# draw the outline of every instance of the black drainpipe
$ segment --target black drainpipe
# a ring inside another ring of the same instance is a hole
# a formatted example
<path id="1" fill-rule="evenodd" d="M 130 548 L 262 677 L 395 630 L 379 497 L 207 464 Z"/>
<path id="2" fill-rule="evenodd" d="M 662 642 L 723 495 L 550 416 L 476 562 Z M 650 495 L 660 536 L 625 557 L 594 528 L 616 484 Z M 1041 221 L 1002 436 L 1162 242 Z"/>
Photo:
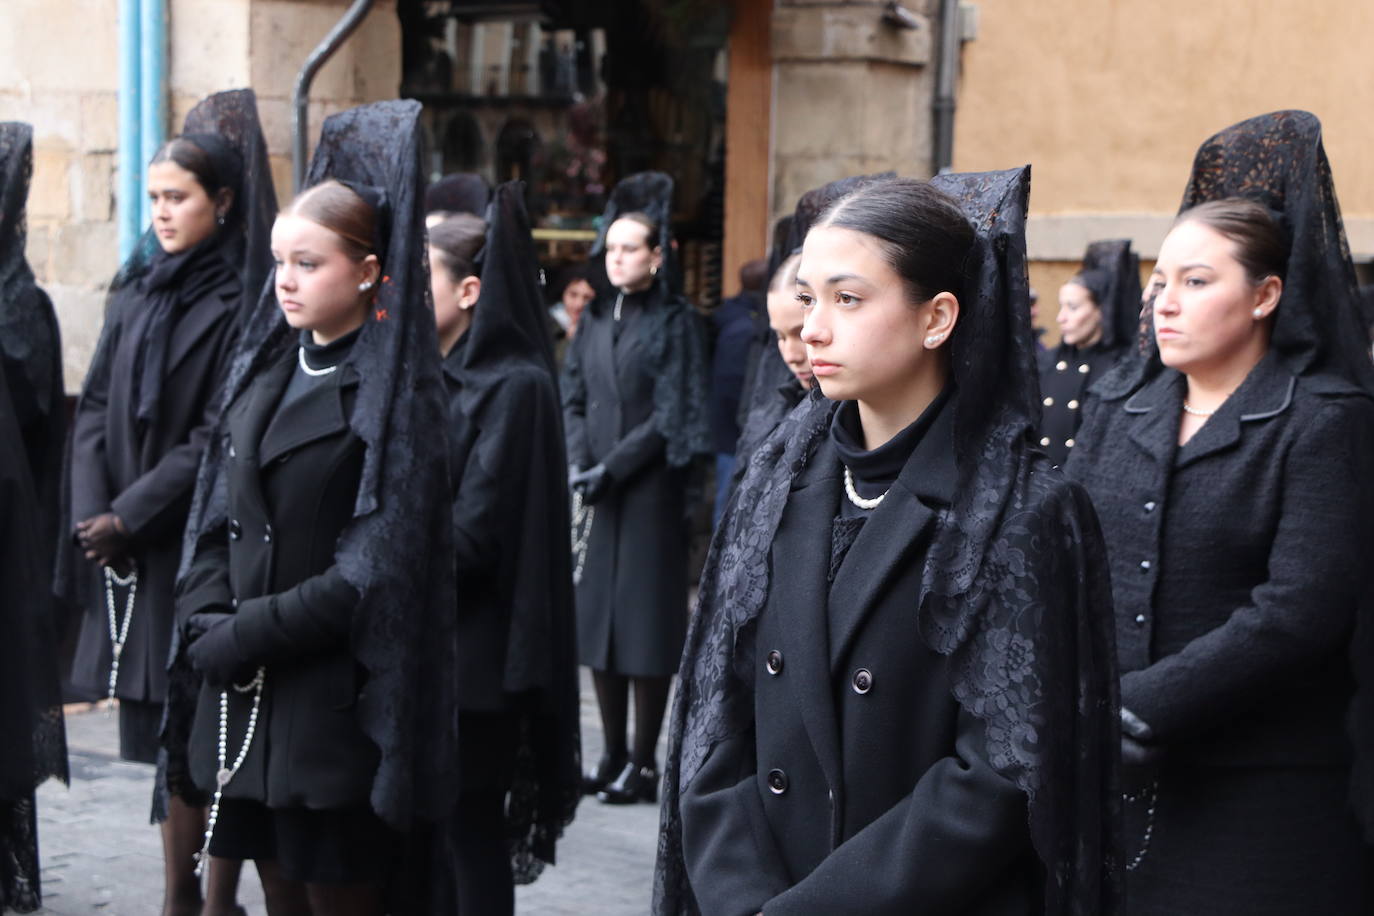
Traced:
<path id="1" fill-rule="evenodd" d="M 374 0 L 355 0 L 350 7 L 310 55 L 299 72 L 293 93 L 293 189 L 298 194 L 304 185 L 307 167 L 308 145 L 308 102 L 310 86 L 316 74 L 358 26 L 374 4 Z"/>
<path id="2" fill-rule="evenodd" d="M 957 79 L 962 41 L 960 14 L 960 0 L 941 0 L 936 84 L 933 103 L 934 133 L 932 170 L 936 175 L 948 171 L 952 166 Z"/>

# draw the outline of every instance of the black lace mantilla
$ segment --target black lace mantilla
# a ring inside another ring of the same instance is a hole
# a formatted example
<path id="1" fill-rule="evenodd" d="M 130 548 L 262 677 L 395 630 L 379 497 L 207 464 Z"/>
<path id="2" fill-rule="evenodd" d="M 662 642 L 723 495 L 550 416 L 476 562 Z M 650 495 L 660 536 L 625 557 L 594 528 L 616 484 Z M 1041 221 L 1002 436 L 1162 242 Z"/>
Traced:
<path id="1" fill-rule="evenodd" d="M 1046 913 L 1061 914 L 1113 913 L 1119 893 L 1117 735 L 1117 691 L 1105 552 L 1089 501 L 1081 489 L 1064 481 L 1029 443 L 1033 410 L 1024 380 L 1034 378 L 1034 352 L 1026 300 L 1024 224 L 1029 169 L 942 177 L 941 184 L 973 219 L 981 241 L 964 316 L 973 332 L 954 356 L 956 454 L 960 474 L 955 503 L 942 512 L 925 567 L 916 618 L 924 640 L 947 659 L 951 696 L 985 725 L 990 763 L 1024 790 L 1029 800 L 1031 838 L 1046 869 Z M 682 856 L 681 789 L 691 783 L 714 744 L 748 729 L 753 712 L 753 625 L 768 599 L 769 553 L 791 486 L 829 429 L 835 406 L 814 391 L 755 452 L 734 502 L 713 540 L 689 632 L 670 727 L 653 911 L 664 916 L 696 912 Z"/>

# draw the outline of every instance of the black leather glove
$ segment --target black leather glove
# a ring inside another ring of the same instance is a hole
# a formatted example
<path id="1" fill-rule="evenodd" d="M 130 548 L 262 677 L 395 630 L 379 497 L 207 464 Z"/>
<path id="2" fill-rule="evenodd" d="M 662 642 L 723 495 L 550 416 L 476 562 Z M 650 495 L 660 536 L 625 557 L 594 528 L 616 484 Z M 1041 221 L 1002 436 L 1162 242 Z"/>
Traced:
<path id="1" fill-rule="evenodd" d="M 1154 736 L 1150 726 L 1127 708 L 1121 707 L 1122 740 L 1122 761 L 1124 766 L 1143 766 L 1156 762 L 1162 754 L 1162 749 L 1151 744 Z"/>
<path id="2" fill-rule="evenodd" d="M 193 667 L 211 686 L 225 686 L 231 682 L 245 682 L 251 677 L 253 665 L 242 654 L 234 628 L 234 614 L 218 612 L 201 612 L 192 615 L 187 619 L 184 629 L 190 643 L 187 649 L 187 655 Z"/>
<path id="3" fill-rule="evenodd" d="M 614 480 L 603 464 L 598 464 L 575 475 L 571 481 L 571 486 L 581 492 L 584 503 L 590 505 L 596 503 L 608 493 Z"/>

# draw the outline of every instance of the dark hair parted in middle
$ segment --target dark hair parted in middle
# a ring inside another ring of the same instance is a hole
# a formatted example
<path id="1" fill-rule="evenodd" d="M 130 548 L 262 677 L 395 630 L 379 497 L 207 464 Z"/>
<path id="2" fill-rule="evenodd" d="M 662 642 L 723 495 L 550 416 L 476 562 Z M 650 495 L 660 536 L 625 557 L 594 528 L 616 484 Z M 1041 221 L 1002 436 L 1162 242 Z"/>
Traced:
<path id="1" fill-rule="evenodd" d="M 482 219 L 467 213 L 457 213 L 447 218 L 429 230 L 429 245 L 437 255 L 437 259 L 453 282 L 457 283 L 467 277 L 479 274 L 475 260 L 485 241 L 488 224 Z"/>
<path id="2" fill-rule="evenodd" d="M 1245 270 L 1251 283 L 1257 285 L 1270 276 L 1285 278 L 1290 246 L 1281 227 L 1271 211 L 1255 201 L 1243 198 L 1233 197 L 1202 203 L 1179 214 L 1174 223 L 1175 227 L 1191 220 L 1205 225 L 1234 243 L 1236 259 Z"/>
<path id="3" fill-rule="evenodd" d="M 963 303 L 967 285 L 966 262 L 976 240 L 974 229 L 955 201 L 926 182 L 908 178 L 893 178 L 871 182 L 837 201 L 812 228 L 845 228 L 872 236 L 880 242 L 887 262 L 902 279 L 909 299 L 914 303 L 925 302 L 941 292 L 949 292 Z"/>
<path id="4" fill-rule="evenodd" d="M 377 219 L 375 208 L 356 192 L 339 182 L 331 179 L 322 182 L 299 194 L 282 212 L 281 216 L 295 216 L 317 223 L 340 237 L 344 253 L 359 262 L 370 254 L 375 254 Z"/>
<path id="5" fill-rule="evenodd" d="M 646 243 L 652 248 L 659 247 L 657 240 L 659 233 L 658 223 L 648 214 L 642 211 L 630 211 L 616 215 L 614 222 L 626 220 L 639 224 L 647 230 Z"/>

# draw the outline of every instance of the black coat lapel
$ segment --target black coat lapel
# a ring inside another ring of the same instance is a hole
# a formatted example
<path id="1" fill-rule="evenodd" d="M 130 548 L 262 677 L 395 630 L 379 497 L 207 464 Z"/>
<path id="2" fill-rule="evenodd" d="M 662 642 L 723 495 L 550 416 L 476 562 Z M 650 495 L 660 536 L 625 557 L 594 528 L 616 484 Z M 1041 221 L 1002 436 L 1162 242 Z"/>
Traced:
<path id="1" fill-rule="evenodd" d="M 1256 366 L 1237 390 L 1178 452 L 1178 466 L 1182 467 L 1237 445 L 1241 438 L 1243 424 L 1260 422 L 1279 415 L 1291 405 L 1297 379 L 1271 354 Z"/>
<path id="2" fill-rule="evenodd" d="M 255 469 L 260 465 L 259 444 L 296 364 L 296 352 L 293 348 L 288 355 L 263 371 L 261 375 L 230 408 L 227 423 L 230 436 L 229 456 L 231 464 L 237 461 L 247 462 L 247 466 Z M 258 475 L 253 472 L 237 476 L 237 483 L 245 488 L 245 494 L 265 516 L 267 509 Z"/>
<path id="3" fill-rule="evenodd" d="M 198 302 L 184 314 L 176 324 L 171 335 L 164 377 L 171 374 L 210 330 L 229 315 L 231 303 L 227 302 L 219 292 L 215 292 Z"/>
<path id="4" fill-rule="evenodd" d="M 309 443 L 342 433 L 348 425 L 342 397 L 344 388 L 357 382 L 350 366 L 344 366 L 313 389 L 275 411 L 262 437 L 259 461 L 263 467 L 276 458 Z"/>
<path id="5" fill-rule="evenodd" d="M 1125 403 L 1123 410 L 1130 417 L 1128 437 L 1158 464 L 1161 469 L 1170 467 L 1177 447 L 1179 420 L 1184 382 L 1183 375 L 1167 370 L 1142 388 Z"/>
<path id="6" fill-rule="evenodd" d="M 837 512 L 839 494 L 838 461 L 828 441 L 823 442 L 789 497 L 788 504 L 773 543 L 770 606 L 780 617 L 787 661 L 796 676 L 790 683 L 796 685 L 799 708 L 816 755 L 831 785 L 839 785 L 842 776 L 837 722 L 832 697 L 828 645 L 827 602 L 831 523 Z"/>
<path id="7" fill-rule="evenodd" d="M 878 604 L 885 588 L 900 576 L 905 563 L 915 561 L 927 529 L 933 525 L 937 514 L 919 499 L 899 477 L 880 505 L 867 520 L 839 569 L 829 593 L 830 670 L 834 673 L 863 622 Z M 912 626 L 916 626 L 915 603 L 912 604 Z"/>

